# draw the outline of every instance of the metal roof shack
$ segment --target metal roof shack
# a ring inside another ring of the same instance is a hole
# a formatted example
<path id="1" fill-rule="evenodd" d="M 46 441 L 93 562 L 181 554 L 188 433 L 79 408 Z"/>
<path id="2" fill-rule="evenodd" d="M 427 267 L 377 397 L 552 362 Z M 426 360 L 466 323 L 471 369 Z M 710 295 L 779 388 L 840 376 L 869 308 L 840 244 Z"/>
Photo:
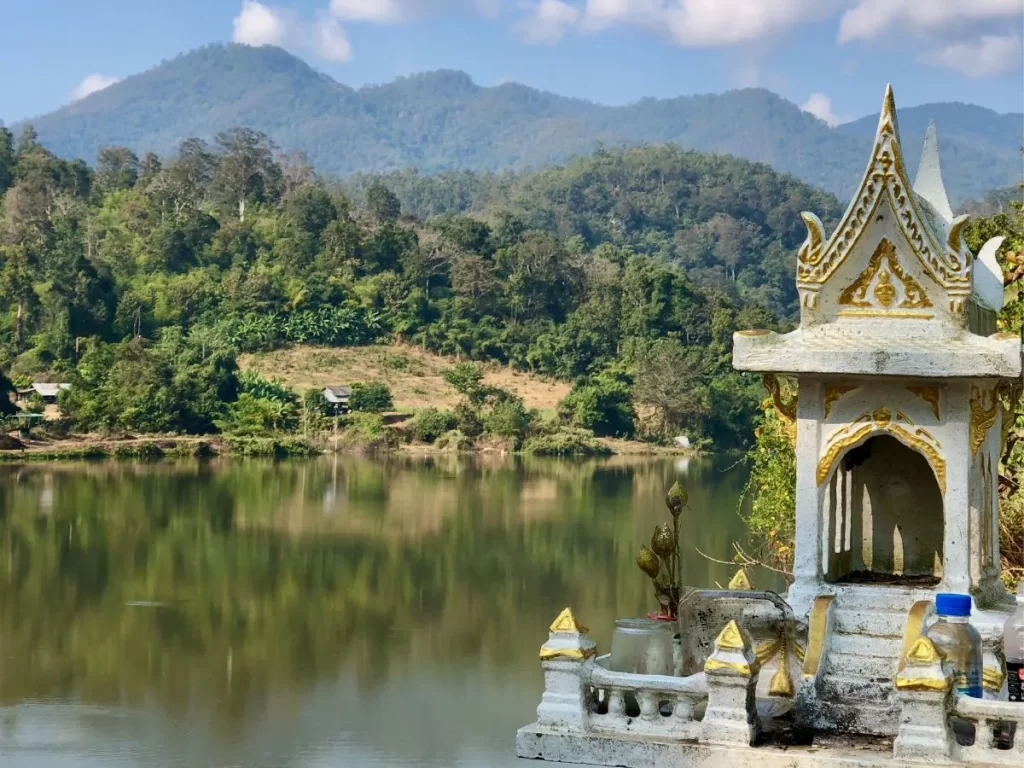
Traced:
<path id="1" fill-rule="evenodd" d="M 66 383 L 33 382 L 30 387 L 16 390 L 19 396 L 26 396 L 30 395 L 34 392 L 44 399 L 55 399 L 61 390 L 69 390 L 72 384 Z"/>
<path id="2" fill-rule="evenodd" d="M 339 404 L 347 404 L 352 394 L 352 389 L 348 386 L 327 386 L 323 391 L 323 395 L 330 403 Z"/>

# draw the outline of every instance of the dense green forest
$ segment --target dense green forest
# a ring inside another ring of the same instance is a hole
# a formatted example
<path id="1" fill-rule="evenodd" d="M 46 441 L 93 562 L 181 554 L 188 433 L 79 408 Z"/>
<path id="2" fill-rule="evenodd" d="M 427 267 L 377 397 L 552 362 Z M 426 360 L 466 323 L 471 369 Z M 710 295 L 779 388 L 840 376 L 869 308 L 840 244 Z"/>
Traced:
<path id="1" fill-rule="evenodd" d="M 238 124 L 265 132 L 285 149 L 304 151 L 319 171 L 340 175 L 416 168 L 425 173 L 453 170 L 489 171 L 538 169 L 593 151 L 601 143 L 609 147 L 672 142 L 691 150 L 724 153 L 764 163 L 846 198 L 859 180 L 877 121 L 876 114 L 834 129 L 771 91 L 754 89 L 663 99 L 650 98 L 616 108 L 564 97 L 511 82 L 490 88 L 477 85 L 464 72 L 442 71 L 414 75 L 386 84 L 353 89 L 326 76 L 280 48 L 214 44 L 177 57 L 33 121 L 42 143 L 63 158 L 93 158 L 104 145 L 124 145 L 139 153 L 174 154 L 182 137 L 199 136 L 211 142 L 216 134 Z M 915 170 L 927 120 L 938 120 L 943 168 L 953 202 L 983 195 L 990 187 L 1015 183 L 1019 176 L 1020 114 L 1002 114 L 966 104 L 931 104 L 900 109 L 902 136 L 911 173 Z M 877 83 L 879 100 L 885 83 Z"/>
<path id="2" fill-rule="evenodd" d="M 236 354 L 304 343 L 347 345 L 397 338 L 463 360 L 493 361 L 577 382 L 560 411 L 565 424 L 602 433 L 666 438 L 683 431 L 733 446 L 749 438 L 760 385 L 731 371 L 731 333 L 739 327 L 778 327 L 794 315 L 793 255 L 803 237 L 797 212 L 811 208 L 833 222 L 839 210 L 836 199 L 759 164 L 665 148 L 601 151 L 563 167 L 520 177 L 467 177 L 464 206 L 432 201 L 456 190 L 445 178 L 402 185 L 402 194 L 418 196 L 413 210 L 446 211 L 429 217 L 405 214 L 399 197 L 381 181 L 365 181 L 353 199 L 294 156 L 277 156 L 267 136 L 244 128 L 221 133 L 212 145 L 189 138 L 170 159 L 106 146 L 94 164 L 57 159 L 27 127 L 17 139 L 0 129 L 0 367 L 16 382 L 47 377 L 74 383 L 61 403 L 74 429 L 205 432 L 238 429 L 252 418 L 278 429 L 295 420 L 279 408 L 290 397 L 269 383 L 237 375 Z M 464 370 L 453 384 L 471 406 L 492 411 L 483 422 L 496 434 L 520 435 L 530 418 L 507 394 L 480 388 L 476 372 Z"/>

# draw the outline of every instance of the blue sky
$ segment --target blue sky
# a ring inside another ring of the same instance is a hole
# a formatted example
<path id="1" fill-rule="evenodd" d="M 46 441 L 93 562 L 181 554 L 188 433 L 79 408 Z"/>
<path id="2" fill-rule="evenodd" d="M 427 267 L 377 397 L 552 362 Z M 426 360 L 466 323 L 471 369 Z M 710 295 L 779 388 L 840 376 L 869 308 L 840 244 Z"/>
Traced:
<path id="1" fill-rule="evenodd" d="M 354 86 L 389 81 L 400 75 L 440 68 L 464 69 L 482 86 L 512 80 L 559 93 L 611 104 L 750 86 L 768 87 L 832 123 L 877 112 L 884 82 L 893 82 L 901 106 L 937 101 L 965 101 L 1004 111 L 1024 111 L 1021 0 L 278 0 L 177 0 L 173 3 L 131 0 L 0 0 L 0 118 L 8 123 L 50 111 L 108 83 L 146 69 L 181 52 L 215 41 L 280 44 L 340 81 Z"/>

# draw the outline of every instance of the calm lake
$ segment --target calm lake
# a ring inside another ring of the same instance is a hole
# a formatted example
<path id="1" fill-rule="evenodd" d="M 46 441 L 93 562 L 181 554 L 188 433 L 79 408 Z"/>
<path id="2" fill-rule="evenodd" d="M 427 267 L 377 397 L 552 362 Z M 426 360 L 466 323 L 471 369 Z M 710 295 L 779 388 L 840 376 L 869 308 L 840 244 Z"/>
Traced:
<path id="1" fill-rule="evenodd" d="M 657 606 L 633 558 L 656 524 L 669 519 L 661 498 L 677 477 L 689 486 L 691 509 L 682 522 L 685 582 L 700 587 L 728 583 L 733 569 L 711 563 L 693 549 L 727 560 L 744 529 L 736 510 L 746 471 L 731 459 L 613 459 L 583 462 L 476 457 L 364 459 L 329 457 L 308 462 L 221 461 L 0 466 L 0 764 L 16 766 L 523 766 L 514 756 L 515 730 L 534 719 L 543 683 L 537 653 L 557 612 L 569 604 L 605 651 L 615 617 L 639 615 Z"/>

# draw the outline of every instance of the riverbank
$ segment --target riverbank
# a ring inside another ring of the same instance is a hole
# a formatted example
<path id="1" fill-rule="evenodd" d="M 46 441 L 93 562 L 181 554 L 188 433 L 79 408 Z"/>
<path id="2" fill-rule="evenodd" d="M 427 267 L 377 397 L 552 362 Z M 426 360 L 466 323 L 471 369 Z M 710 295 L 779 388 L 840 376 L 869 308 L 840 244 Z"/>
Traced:
<path id="1" fill-rule="evenodd" d="M 334 453 L 363 455 L 372 454 L 440 455 L 447 454 L 511 454 L 522 453 L 543 456 L 696 456 L 699 451 L 610 438 L 592 438 L 593 443 L 587 451 L 570 444 L 562 450 L 538 450 L 527 443 L 517 449 L 506 440 L 482 440 L 455 448 L 442 448 L 434 444 L 367 439 L 343 433 L 337 437 L 314 439 L 285 435 L 247 437 L 216 435 L 198 436 L 148 435 L 125 437 L 120 439 L 80 436 L 57 440 L 23 440 L 21 448 L 0 449 L 0 462 L 25 462 L 114 459 L 130 460 L 166 458 L 201 458 L 219 456 L 282 458 L 305 457 Z"/>

